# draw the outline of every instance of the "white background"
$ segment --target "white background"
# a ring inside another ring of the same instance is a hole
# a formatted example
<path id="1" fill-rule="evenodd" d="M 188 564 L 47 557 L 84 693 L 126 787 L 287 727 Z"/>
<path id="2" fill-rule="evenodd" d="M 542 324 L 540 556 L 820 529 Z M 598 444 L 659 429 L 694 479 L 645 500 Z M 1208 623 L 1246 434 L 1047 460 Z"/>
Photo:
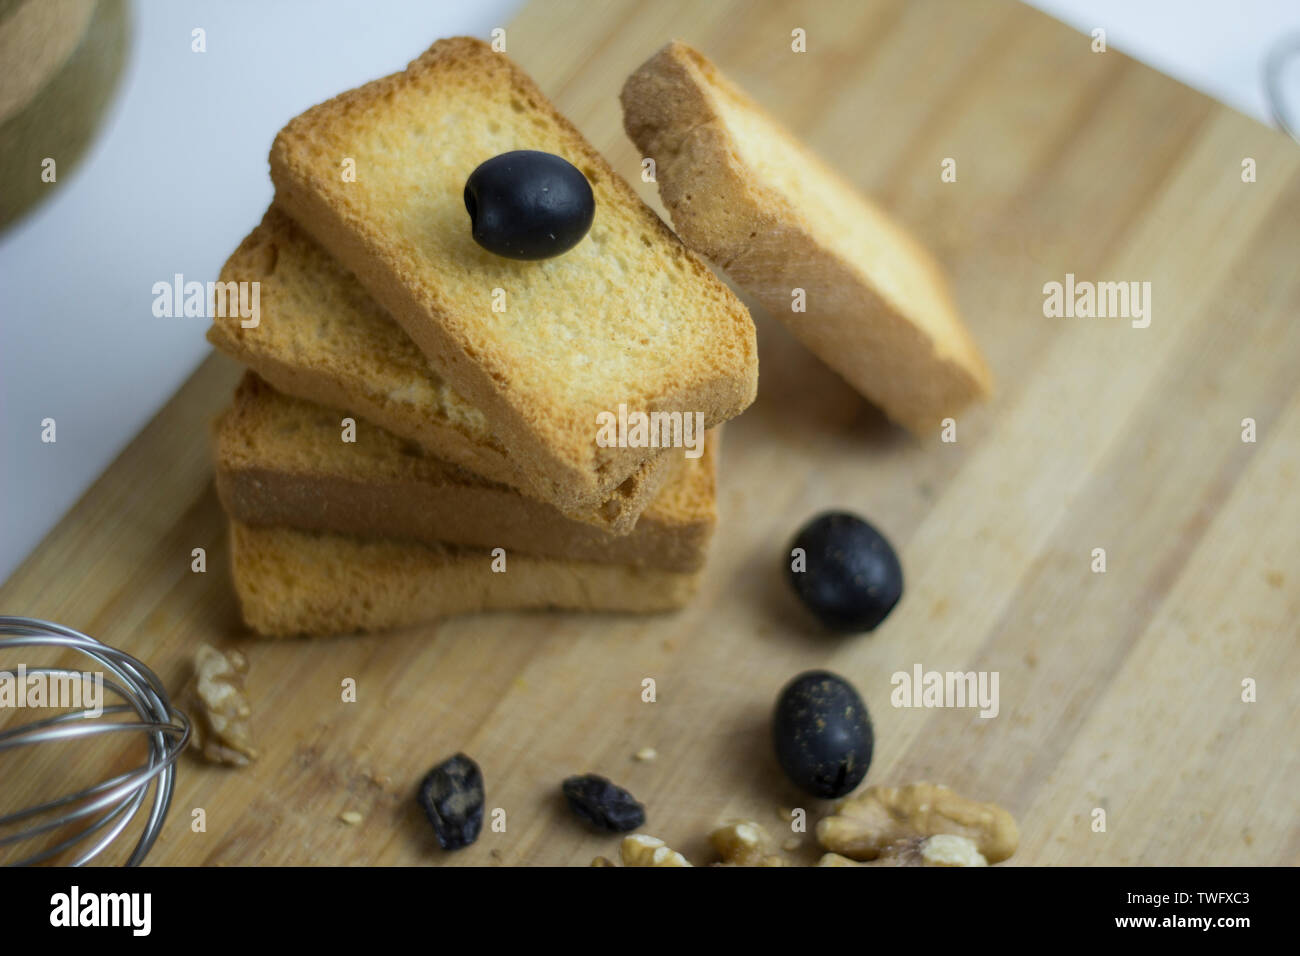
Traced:
<path id="1" fill-rule="evenodd" d="M 206 356 L 206 318 L 153 318 L 151 287 L 178 272 L 198 281 L 211 280 L 235 245 L 259 220 L 272 195 L 265 157 L 275 133 L 291 116 L 332 94 L 401 67 L 439 36 L 487 33 L 507 23 L 520 0 L 204 0 L 135 0 L 129 63 L 100 137 L 53 198 L 0 239 L 0 578 L 6 577 Z M 1300 0 L 1034 0 L 1036 5 L 1086 32 L 1099 25 L 1107 29 L 1108 43 L 1262 120 L 1269 121 L 1259 74 L 1265 51 L 1283 32 L 1300 31 Z M 57 444 L 40 443 L 40 421 L 57 419 Z M 207 53 L 190 52 L 191 29 L 206 29 Z"/>

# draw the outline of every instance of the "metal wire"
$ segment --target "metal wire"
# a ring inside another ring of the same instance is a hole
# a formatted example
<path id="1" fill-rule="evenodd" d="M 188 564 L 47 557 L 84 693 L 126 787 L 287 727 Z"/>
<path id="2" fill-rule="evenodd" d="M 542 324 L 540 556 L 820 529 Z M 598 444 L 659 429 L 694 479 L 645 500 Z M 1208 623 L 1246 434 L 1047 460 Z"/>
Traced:
<path id="1" fill-rule="evenodd" d="M 150 669 L 131 656 L 70 628 L 37 619 L 0 616 L 0 653 L 17 648 L 49 648 L 74 650 L 94 660 L 104 673 L 102 686 L 125 701 L 121 705 L 67 712 L 0 732 L 0 767 L 4 752 L 49 742 L 116 734 L 144 734 L 148 745 L 148 757 L 142 766 L 55 799 L 0 816 L 0 847 L 20 844 L 85 820 L 88 825 L 51 846 L 44 846 L 10 865 L 30 865 L 50 859 L 82 843 L 89 843 L 69 865 L 80 867 L 96 857 L 128 827 L 152 790 L 152 804 L 146 824 L 126 866 L 138 866 L 152 848 L 170 807 L 174 786 L 175 761 L 190 739 L 190 722 L 184 713 L 173 707 L 162 683 Z M 80 680 L 84 672 L 57 668 L 24 668 L 25 673 Z M 18 676 L 17 672 L 0 667 L 0 675 Z M 6 777 L 0 770 L 0 785 Z"/>
<path id="2" fill-rule="evenodd" d="M 1300 123 L 1290 109 L 1283 89 L 1282 78 L 1288 60 L 1300 54 L 1300 34 L 1293 34 L 1279 40 L 1272 48 L 1266 58 L 1264 69 L 1264 78 L 1265 92 L 1275 121 L 1279 128 L 1296 140 L 1300 142 Z"/>

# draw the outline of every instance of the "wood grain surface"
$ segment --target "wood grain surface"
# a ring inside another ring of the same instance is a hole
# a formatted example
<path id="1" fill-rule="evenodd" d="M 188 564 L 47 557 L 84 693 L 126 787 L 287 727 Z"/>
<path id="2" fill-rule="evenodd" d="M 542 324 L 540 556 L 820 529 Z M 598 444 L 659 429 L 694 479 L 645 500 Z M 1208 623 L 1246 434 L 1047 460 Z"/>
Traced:
<path id="1" fill-rule="evenodd" d="M 657 618 L 502 613 L 376 636 L 265 644 L 242 633 L 229 581 L 224 521 L 213 492 L 206 425 L 227 399 L 239 371 L 223 358 L 207 361 L 0 591 L 0 611 L 57 619 L 141 657 L 176 689 L 200 640 L 245 651 L 261 759 L 232 771 L 182 760 L 172 812 L 150 864 L 586 864 L 597 854 L 616 856 L 618 839 L 590 834 L 565 813 L 558 787 L 565 775 L 594 770 L 627 786 L 649 809 L 646 829 L 699 863 L 709 861 L 706 833 L 724 819 L 749 816 L 778 832 L 777 806 L 825 810 L 784 783 L 771 754 L 767 721 L 776 692 L 797 671 L 824 666 L 851 678 L 867 699 L 878 737 L 869 783 L 936 781 L 1013 811 L 1023 835 L 1012 864 L 1293 864 L 1300 860 L 1295 730 L 1300 713 L 1300 274 L 1300 154 L 1293 142 L 1114 52 L 1091 53 L 1089 38 L 1008 0 L 791 4 L 621 0 L 603 4 L 534 2 L 507 29 L 509 52 L 657 209 L 623 129 L 616 96 L 625 76 L 669 37 L 690 41 L 930 245 L 951 275 L 958 300 L 1000 381 L 996 399 L 959 419 L 955 444 L 898 431 L 758 310 L 761 374 L 758 402 L 727 430 L 720 475 L 720 527 L 699 599 L 683 613 Z M 907 573 L 904 600 L 877 633 L 845 640 L 817 632 L 781 580 L 788 541 L 803 520 L 830 506 L 865 514 L 892 538 Z M 440 852 L 412 796 L 424 771 L 456 750 L 475 756 L 507 825 L 456 855 Z M 1001 711 L 989 720 L 970 710 L 893 708 L 890 676 L 919 664 L 928 670 L 998 672 Z M 1137 330 L 1125 319 L 1043 317 L 1043 283 L 1077 279 L 1152 282 L 1151 326 Z M 73 775 L 130 757 L 102 745 L 75 761 L 55 748 L 0 756 L 3 809 L 66 790 Z M 189 571 L 194 547 L 207 548 L 208 573 Z M 790 31 L 805 28 L 809 52 L 791 53 Z M 341 702 L 340 681 L 356 678 L 358 702 Z M 944 157 L 957 160 L 957 182 L 939 181 Z M 1107 572 L 1091 572 L 1093 548 L 1106 549 Z M 657 681 L 657 702 L 641 702 L 643 678 Z M 1242 419 L 1257 422 L 1258 441 L 1242 442 Z M 1243 158 L 1256 160 L 1257 182 L 1242 182 Z M 1242 702 L 1245 679 L 1257 681 L 1257 702 Z M 202 807 L 208 829 L 192 832 L 192 810 Z M 1106 810 L 1106 832 L 1091 828 L 1095 808 Z M 643 746 L 658 750 L 654 762 L 632 760 Z M 811 837 L 794 858 L 815 861 Z"/>

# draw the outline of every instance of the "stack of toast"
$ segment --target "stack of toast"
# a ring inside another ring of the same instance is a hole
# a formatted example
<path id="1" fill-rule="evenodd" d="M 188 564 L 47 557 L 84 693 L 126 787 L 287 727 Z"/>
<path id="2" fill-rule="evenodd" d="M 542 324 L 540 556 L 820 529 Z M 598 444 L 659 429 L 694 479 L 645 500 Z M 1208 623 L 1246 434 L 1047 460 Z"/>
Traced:
<path id="1" fill-rule="evenodd" d="M 258 317 L 216 317 L 208 339 L 250 368 L 215 428 L 217 490 L 230 519 L 233 577 L 246 623 L 265 636 L 394 628 L 467 611 L 538 608 L 647 612 L 679 608 L 694 592 L 716 519 L 717 427 L 750 405 L 757 387 L 756 333 L 746 308 L 637 196 L 511 61 L 476 39 L 441 40 L 407 68 L 306 111 L 279 133 L 271 153 L 274 205 L 223 267 L 221 282 L 258 282 Z M 544 150 L 570 161 L 590 182 L 597 209 L 589 232 L 574 249 L 542 262 L 495 257 L 473 241 L 462 195 L 468 175 L 486 159 L 516 149 Z M 621 409 L 690 415 L 708 430 L 696 447 L 598 442 L 599 423 Z"/>
<path id="2" fill-rule="evenodd" d="M 505 55 L 472 38 L 441 40 L 406 69 L 318 105 L 287 124 L 271 150 L 274 204 L 225 265 L 222 283 L 258 282 L 260 315 L 216 317 L 208 339 L 250 368 L 216 427 L 217 488 L 230 520 L 235 587 L 249 627 L 268 636 L 388 628 L 473 610 L 541 608 L 650 612 L 680 607 L 693 594 L 714 527 L 719 426 L 748 407 L 758 387 L 755 330 L 746 308 L 698 256 L 707 256 L 788 325 L 803 343 L 897 422 L 923 433 L 989 391 L 992 379 L 927 253 L 687 46 L 672 42 L 631 75 L 621 95 L 628 135 L 658 166 L 658 186 L 678 232 L 670 230 Z M 577 245 L 554 258 L 525 262 L 494 255 L 472 239 L 464 192 L 468 176 L 484 161 L 521 148 L 559 155 L 582 172 L 596 200 L 593 225 Z M 709 431 L 699 447 L 598 439 L 600 421 L 628 412 L 688 416 Z M 802 292 L 807 308 L 791 311 L 791 291 Z"/>

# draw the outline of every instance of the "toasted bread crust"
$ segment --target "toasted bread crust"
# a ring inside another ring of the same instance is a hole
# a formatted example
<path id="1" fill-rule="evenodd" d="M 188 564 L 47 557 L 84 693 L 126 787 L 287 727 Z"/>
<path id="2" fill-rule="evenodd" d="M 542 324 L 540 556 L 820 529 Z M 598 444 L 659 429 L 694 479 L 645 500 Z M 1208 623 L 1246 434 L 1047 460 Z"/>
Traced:
<path id="1" fill-rule="evenodd" d="M 316 636 L 413 626 L 448 616 L 481 611 L 554 609 L 648 613 L 672 610 L 686 605 L 698 586 L 698 575 L 613 565 L 510 555 L 506 573 L 493 572 L 490 552 L 272 528 L 254 528 L 231 521 L 231 558 L 234 583 L 244 621 L 255 632 L 267 637 Z"/>
<path id="2" fill-rule="evenodd" d="M 228 516 L 245 524 L 420 541 L 543 556 L 690 572 L 702 567 L 715 523 L 715 436 L 711 433 L 701 459 L 673 458 L 668 484 L 642 515 L 633 532 L 621 536 L 566 517 L 552 507 L 439 460 L 418 454 L 400 439 L 367 422 L 359 423 L 356 443 L 339 442 L 337 414 L 318 405 L 279 394 L 250 371 L 237 388 L 233 404 L 220 418 L 215 429 L 216 487 Z"/>
<path id="3" fill-rule="evenodd" d="M 893 419 L 917 432 L 930 432 L 971 401 L 989 395 L 993 381 L 984 360 L 957 313 L 940 270 L 923 248 L 785 131 L 697 51 L 674 41 L 655 54 L 628 79 L 621 93 L 626 132 L 644 155 L 655 158 L 660 194 L 683 241 L 716 263 L 788 326 L 806 346 Z M 794 197 L 800 191 L 829 199 L 824 205 L 863 225 L 870 242 L 847 254 L 834 222 L 819 222 Z M 792 159 L 786 169 L 763 168 L 754 158 L 756 142 L 759 154 Z M 792 290 L 806 290 L 807 312 L 792 312 Z"/>
<path id="4" fill-rule="evenodd" d="M 702 411 L 708 428 L 737 415 L 753 400 L 758 378 L 753 325 L 743 305 L 680 242 L 518 68 L 477 39 L 457 38 L 438 42 L 404 71 L 352 90 L 297 117 L 277 137 L 270 156 L 278 202 L 352 272 L 407 332 L 441 376 L 483 413 L 524 472 L 556 502 L 592 501 L 596 488 L 619 483 L 653 452 L 642 448 L 602 448 L 595 445 L 596 415 L 623 402 L 636 411 Z M 587 174 L 597 198 L 597 222 L 580 247 L 544 264 L 501 261 L 474 247 L 458 192 L 469 173 L 505 136 L 512 143 L 535 141 L 568 158 Z M 437 191 L 406 166 L 359 170 L 356 183 L 343 183 L 337 172 L 343 154 L 366 153 L 372 166 L 381 165 L 386 150 L 366 144 L 381 118 L 387 124 L 378 136 L 427 137 L 426 124 L 451 123 L 431 104 L 437 96 L 474 107 L 472 118 L 455 127 L 458 166 L 438 170 Z M 644 298 L 618 285 L 628 262 L 647 273 L 674 272 L 673 303 L 680 316 L 668 335 Z M 584 303 L 594 314 L 583 346 L 596 350 L 597 359 L 580 369 L 556 367 L 558 349 L 579 333 L 572 321 L 574 304 Z M 484 318 L 489 292 L 496 283 L 532 306 L 526 327 Z M 655 348 L 659 336 L 670 351 L 688 349 L 690 354 L 642 354 L 637 347 Z M 597 235 L 619 246 L 621 258 L 598 247 Z"/>
<path id="5" fill-rule="evenodd" d="M 432 371 L 422 353 L 355 280 L 280 209 L 272 205 L 257 228 L 244 239 L 220 272 L 221 282 L 259 282 L 261 322 L 254 328 L 243 328 L 238 314 L 215 317 L 206 337 L 217 348 L 248 366 L 280 392 L 360 416 L 420 445 L 428 453 L 559 508 L 570 517 L 619 534 L 629 533 L 669 476 L 671 450 L 648 459 L 615 487 L 612 475 L 602 477 L 593 490 L 594 500 L 554 496 L 548 487 L 537 487 L 518 467 L 511 453 L 489 430 L 480 412 L 454 393 Z"/>

